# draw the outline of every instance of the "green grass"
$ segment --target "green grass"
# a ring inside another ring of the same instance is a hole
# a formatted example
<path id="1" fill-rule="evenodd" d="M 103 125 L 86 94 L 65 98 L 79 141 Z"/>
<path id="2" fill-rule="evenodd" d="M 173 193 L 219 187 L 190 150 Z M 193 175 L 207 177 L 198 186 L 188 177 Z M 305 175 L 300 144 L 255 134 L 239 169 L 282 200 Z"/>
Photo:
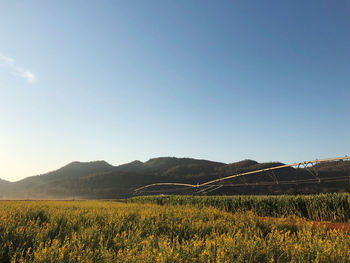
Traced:
<path id="1" fill-rule="evenodd" d="M 260 216 L 279 217 L 284 217 L 293 215 L 311 220 L 341 222 L 350 222 L 350 193 L 340 193 L 338 194 L 301 195 L 292 196 L 288 195 L 270 196 L 175 196 L 146 196 L 134 197 L 128 200 L 128 202 L 147 203 L 151 203 L 163 205 L 166 204 L 174 204 L 204 207 L 208 206 L 218 208 L 227 212 L 246 211 L 251 211 Z"/>

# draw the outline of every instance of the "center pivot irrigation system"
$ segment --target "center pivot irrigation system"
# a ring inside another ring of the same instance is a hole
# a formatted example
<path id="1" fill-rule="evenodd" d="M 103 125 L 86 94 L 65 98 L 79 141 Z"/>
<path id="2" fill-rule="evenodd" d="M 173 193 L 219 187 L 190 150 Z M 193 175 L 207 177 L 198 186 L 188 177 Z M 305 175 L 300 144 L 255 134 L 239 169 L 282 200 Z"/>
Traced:
<path id="1" fill-rule="evenodd" d="M 134 190 L 134 194 L 153 193 L 162 193 L 179 191 L 194 190 L 196 194 L 208 193 L 216 190 L 224 186 L 260 186 L 281 185 L 296 184 L 321 183 L 347 181 L 350 183 L 350 174 L 341 176 L 325 177 L 319 177 L 319 173 L 317 167 L 318 164 L 328 162 L 343 161 L 350 160 L 349 155 L 344 157 L 340 157 L 315 160 L 282 165 L 278 166 L 235 174 L 202 183 L 195 184 L 177 183 L 176 182 L 172 183 L 167 182 L 165 183 L 156 183 L 143 186 Z M 303 168 L 312 176 L 311 179 L 300 179 L 279 181 L 274 171 L 289 167 L 293 167 L 298 169 Z M 242 183 L 235 183 L 235 184 L 227 182 L 229 179 L 239 178 L 244 179 L 245 176 L 250 175 L 261 174 L 266 173 L 273 181 L 249 183 L 245 181 Z M 160 187 L 167 187 L 167 189 L 154 189 Z M 346 168 L 344 164 L 344 171 Z"/>

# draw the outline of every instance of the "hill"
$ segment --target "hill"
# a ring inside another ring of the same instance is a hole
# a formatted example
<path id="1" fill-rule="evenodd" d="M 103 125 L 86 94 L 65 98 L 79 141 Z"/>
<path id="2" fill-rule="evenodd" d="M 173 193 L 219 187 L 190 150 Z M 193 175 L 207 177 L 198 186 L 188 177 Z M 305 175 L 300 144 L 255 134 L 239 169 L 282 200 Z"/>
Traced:
<path id="1" fill-rule="evenodd" d="M 57 170 L 36 176 L 32 176 L 16 182 L 8 182 L 0 179 L 0 198 L 7 199 L 65 199 L 82 198 L 87 199 L 116 198 L 132 197 L 134 189 L 144 185 L 160 182 L 178 182 L 194 184 L 200 183 L 234 174 L 277 166 L 283 164 L 278 162 L 270 163 L 261 163 L 251 160 L 244 160 L 239 162 L 227 164 L 218 162 L 188 158 L 161 157 L 151 159 L 146 162 L 136 161 L 117 166 L 111 165 L 104 161 L 84 162 L 73 162 Z M 272 185 L 277 180 L 282 181 L 295 180 L 295 178 L 308 180 L 312 177 L 308 171 L 304 169 L 285 168 L 275 172 L 275 177 L 265 173 L 246 176 L 242 178 L 238 178 L 224 182 L 220 189 L 214 190 L 209 194 L 270 194 L 293 193 L 308 193 L 323 192 L 350 191 L 350 183 L 337 182 L 314 184 L 292 185 Z M 348 173 L 350 166 L 348 161 L 341 163 L 337 162 L 318 164 L 319 178 L 338 177 Z M 193 188 L 189 191 L 171 189 L 169 193 L 182 194 L 193 194 Z M 152 189 L 148 194 L 156 194 L 170 190 L 162 187 Z M 263 182 L 271 185 L 268 186 L 260 186 L 255 184 Z"/>
<path id="2" fill-rule="evenodd" d="M 0 179 L 0 198 L 4 196 L 2 194 L 4 193 L 11 183 L 7 181 Z"/>

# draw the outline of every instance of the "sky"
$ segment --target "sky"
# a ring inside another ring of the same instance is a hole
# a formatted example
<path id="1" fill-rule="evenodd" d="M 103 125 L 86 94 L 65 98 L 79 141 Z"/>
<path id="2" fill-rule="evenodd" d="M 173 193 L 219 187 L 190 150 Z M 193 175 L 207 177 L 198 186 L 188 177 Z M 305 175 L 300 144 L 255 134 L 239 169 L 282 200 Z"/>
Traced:
<path id="1" fill-rule="evenodd" d="M 286 163 L 350 155 L 350 109 L 350 1 L 236 1 L 152 0 L 144 1 L 44 0 L 18 1 L 6 0 L 0 2 L 0 178 L 11 181 L 54 170 L 72 161 L 105 160 L 114 165 L 163 156 L 189 157 L 230 163 L 244 159 L 253 159 L 259 161 L 280 161 Z"/>

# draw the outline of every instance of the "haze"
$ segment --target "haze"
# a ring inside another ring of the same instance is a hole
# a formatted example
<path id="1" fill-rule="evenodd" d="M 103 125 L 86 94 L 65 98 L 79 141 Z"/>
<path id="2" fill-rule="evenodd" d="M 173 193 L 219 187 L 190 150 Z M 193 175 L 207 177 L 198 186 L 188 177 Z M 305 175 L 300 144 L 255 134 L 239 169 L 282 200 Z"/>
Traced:
<path id="1" fill-rule="evenodd" d="M 286 163 L 321 158 L 349 155 L 350 47 L 350 3 L 345 1 L 114 1 L 7 1 L 0 4 L 0 178 L 12 181 L 56 169 L 72 161 L 106 160 L 113 165 L 160 156 L 188 157 L 230 162 L 250 158 L 261 162 L 278 160 Z"/>

